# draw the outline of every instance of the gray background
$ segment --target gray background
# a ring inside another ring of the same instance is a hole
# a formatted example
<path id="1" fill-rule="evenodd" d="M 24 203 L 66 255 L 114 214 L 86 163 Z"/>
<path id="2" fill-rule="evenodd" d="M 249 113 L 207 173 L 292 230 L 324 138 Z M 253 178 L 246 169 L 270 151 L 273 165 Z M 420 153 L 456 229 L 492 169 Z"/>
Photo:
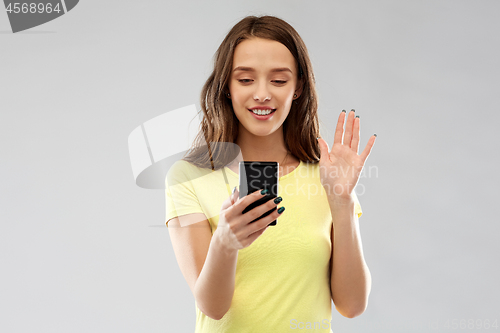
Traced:
<path id="1" fill-rule="evenodd" d="M 473 328 L 451 329 L 453 319 L 473 326 L 499 318 L 499 222 L 494 210 L 498 201 L 498 146 L 495 129 L 499 121 L 500 1 L 471 1 L 219 1 L 215 2 L 117 1 L 86 0 L 61 18 L 19 34 L 11 34 L 6 12 L 0 11 L 0 216 L 0 330 L 8 332 L 194 332 L 195 322 L 194 299 L 177 265 L 164 221 L 164 191 L 138 188 L 132 176 L 127 145 L 128 133 L 144 122 L 167 111 L 198 102 L 200 90 L 210 72 L 214 52 L 231 26 L 248 14 L 272 14 L 289 21 L 303 37 L 312 58 L 319 92 L 322 133 L 331 145 L 336 117 L 341 110 L 355 108 L 361 119 L 362 147 L 374 132 L 379 136 L 367 164 L 378 170 L 360 181 L 367 191 L 359 197 L 364 213 L 360 221 L 365 257 L 372 274 L 373 285 L 368 308 L 362 316 L 348 320 L 333 309 L 333 332 L 428 332 L 469 331 Z"/>

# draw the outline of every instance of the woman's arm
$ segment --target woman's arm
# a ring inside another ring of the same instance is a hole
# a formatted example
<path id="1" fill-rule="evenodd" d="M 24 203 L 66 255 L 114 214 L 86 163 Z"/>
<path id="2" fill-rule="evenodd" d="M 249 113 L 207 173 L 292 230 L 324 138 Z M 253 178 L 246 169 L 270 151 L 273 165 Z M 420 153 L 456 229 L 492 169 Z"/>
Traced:
<path id="1" fill-rule="evenodd" d="M 332 148 L 330 152 L 328 145 L 325 140 L 318 138 L 321 154 L 319 164 L 320 180 L 326 191 L 331 212 L 333 225 L 331 233 L 332 248 L 331 263 L 331 290 L 332 298 L 338 311 L 344 316 L 352 318 L 361 314 L 366 308 L 371 286 L 371 276 L 363 257 L 361 239 L 359 231 L 358 218 L 355 214 L 355 202 L 351 195 L 358 181 L 366 160 L 370 154 L 376 138 L 375 134 L 371 136 L 364 150 L 358 156 L 360 127 L 359 116 L 355 116 L 355 111 L 351 110 L 345 122 L 347 111 L 343 110 L 339 115 Z M 345 123 L 345 133 L 343 128 Z"/>
<path id="2" fill-rule="evenodd" d="M 361 238 L 359 230 L 359 221 L 354 209 L 355 202 L 352 197 L 337 197 L 329 199 L 333 223 L 331 237 L 332 241 L 331 270 L 331 287 L 332 299 L 338 312 L 344 316 L 350 318 L 356 317 L 364 312 L 367 306 L 371 285 L 371 275 L 363 257 Z"/>
<path id="3" fill-rule="evenodd" d="M 275 207 L 279 204 L 272 199 L 242 215 L 242 211 L 252 203 L 266 195 L 266 191 L 256 191 L 238 200 L 239 192 L 235 187 L 232 194 L 222 205 L 217 228 L 212 237 L 210 224 L 203 213 L 188 214 L 172 219 L 169 225 L 169 231 L 177 260 L 180 268 L 193 293 L 199 309 L 208 316 L 217 320 L 221 319 L 225 314 L 229 310 L 234 292 L 235 279 L 238 250 L 249 246 L 267 229 L 269 224 L 281 215 Z M 275 209 L 273 213 L 252 223 L 249 223 L 271 209 Z"/>
<path id="4" fill-rule="evenodd" d="M 212 237 L 210 225 L 204 214 L 189 214 L 181 216 L 183 228 L 180 225 L 178 217 L 169 221 L 168 227 L 171 240 L 179 267 L 189 286 L 200 310 L 209 317 L 217 320 L 221 319 L 230 307 L 234 291 L 234 285 L 237 256 L 237 250 L 227 250 L 219 240 L 217 230 Z M 192 221 L 202 221 L 193 224 Z"/>

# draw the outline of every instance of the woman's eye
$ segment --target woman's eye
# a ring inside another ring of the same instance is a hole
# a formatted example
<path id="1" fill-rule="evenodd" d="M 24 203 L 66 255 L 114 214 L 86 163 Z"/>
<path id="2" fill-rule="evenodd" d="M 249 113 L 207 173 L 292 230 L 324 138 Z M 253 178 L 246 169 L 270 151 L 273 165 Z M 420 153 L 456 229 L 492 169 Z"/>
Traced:
<path id="1" fill-rule="evenodd" d="M 239 79 L 237 80 L 241 83 L 249 83 L 254 80 L 251 79 Z M 274 80 L 271 82 L 274 82 L 278 84 L 283 84 L 287 83 L 287 81 L 279 80 Z"/>

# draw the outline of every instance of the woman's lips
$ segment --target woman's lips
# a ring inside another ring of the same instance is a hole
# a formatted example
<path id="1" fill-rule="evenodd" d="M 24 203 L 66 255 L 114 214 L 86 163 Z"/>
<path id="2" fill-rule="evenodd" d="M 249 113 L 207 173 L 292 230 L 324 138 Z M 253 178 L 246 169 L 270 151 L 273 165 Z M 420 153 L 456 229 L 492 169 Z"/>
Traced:
<path id="1" fill-rule="evenodd" d="M 261 120 L 266 120 L 272 117 L 276 109 L 273 109 L 271 113 L 267 115 L 260 115 L 256 114 L 251 110 L 249 108 L 249 111 L 256 119 Z"/>

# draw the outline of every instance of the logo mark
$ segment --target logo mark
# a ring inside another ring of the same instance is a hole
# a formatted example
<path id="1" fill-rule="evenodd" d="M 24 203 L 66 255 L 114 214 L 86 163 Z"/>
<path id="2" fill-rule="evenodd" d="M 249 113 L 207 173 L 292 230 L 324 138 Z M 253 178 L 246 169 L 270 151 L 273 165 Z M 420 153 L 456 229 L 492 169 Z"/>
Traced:
<path id="1" fill-rule="evenodd" d="M 5 6 L 13 33 L 29 29 L 38 26 L 55 19 L 65 14 L 76 6 L 79 0 L 4 0 Z"/>

